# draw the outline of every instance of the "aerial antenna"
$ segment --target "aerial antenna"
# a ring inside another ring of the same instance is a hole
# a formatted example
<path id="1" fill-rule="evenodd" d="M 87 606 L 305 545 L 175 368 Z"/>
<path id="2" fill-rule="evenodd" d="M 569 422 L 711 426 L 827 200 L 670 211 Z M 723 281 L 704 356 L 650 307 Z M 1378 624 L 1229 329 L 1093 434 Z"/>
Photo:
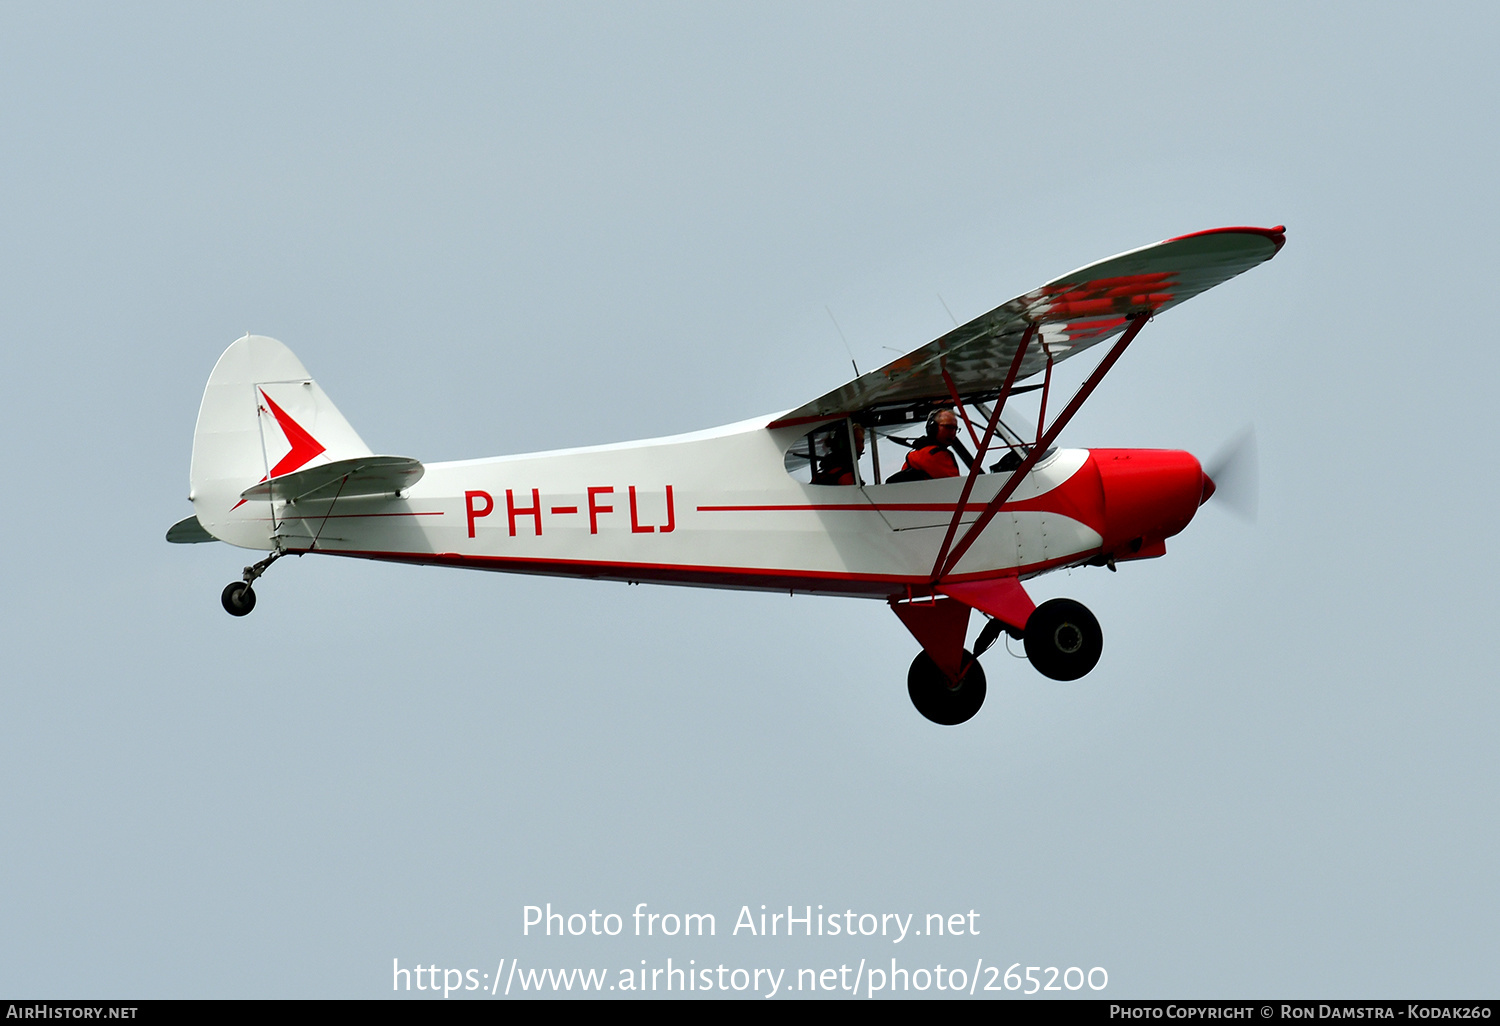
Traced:
<path id="1" fill-rule="evenodd" d="M 943 298 L 940 293 L 937 293 L 937 297 L 950 317 L 953 321 L 955 327 L 959 327 L 959 322 L 950 309 Z"/>
<path id="2" fill-rule="evenodd" d="M 848 342 L 830 308 L 825 303 L 825 310 L 828 314 L 843 342 L 850 358 L 856 377 L 860 376 L 858 369 Z"/>

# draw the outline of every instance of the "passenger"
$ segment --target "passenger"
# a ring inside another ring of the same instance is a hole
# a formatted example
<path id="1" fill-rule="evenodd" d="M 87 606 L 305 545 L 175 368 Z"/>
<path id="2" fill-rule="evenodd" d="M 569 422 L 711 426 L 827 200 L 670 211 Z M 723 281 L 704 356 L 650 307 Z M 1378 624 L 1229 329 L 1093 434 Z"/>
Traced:
<path id="1" fill-rule="evenodd" d="M 847 430 L 842 422 L 833 430 L 830 441 L 830 454 L 817 462 L 811 483 L 831 485 L 852 485 L 856 483 L 854 464 L 863 456 L 865 449 L 865 431 L 863 425 L 857 423 L 852 426 L 857 454 L 854 460 L 850 460 Z"/>
<path id="2" fill-rule="evenodd" d="M 916 443 L 899 472 L 891 476 L 890 482 L 937 479 L 959 476 L 958 462 L 950 448 L 958 442 L 958 417 L 952 409 L 939 409 L 930 416 L 927 423 L 927 433 Z"/>

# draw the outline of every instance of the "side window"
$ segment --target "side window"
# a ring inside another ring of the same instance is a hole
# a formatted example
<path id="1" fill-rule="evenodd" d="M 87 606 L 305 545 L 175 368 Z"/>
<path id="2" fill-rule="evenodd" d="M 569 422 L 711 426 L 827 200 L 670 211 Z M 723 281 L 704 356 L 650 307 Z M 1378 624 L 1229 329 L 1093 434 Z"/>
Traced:
<path id="1" fill-rule="evenodd" d="M 959 428 L 951 408 L 923 403 L 904 408 L 867 410 L 858 415 L 866 424 L 845 419 L 821 424 L 796 440 L 784 453 L 784 467 L 793 478 L 804 483 L 838 486 L 896 484 L 968 474 L 974 456 L 967 444 L 972 416 Z M 1005 421 L 999 423 L 981 473 L 1007 472 L 1019 465 L 1036 434 L 1020 415 L 1007 412 Z M 930 417 L 948 409 L 948 434 L 929 439 Z M 977 422 L 982 430 L 991 412 L 984 405 L 976 404 L 977 413 L 986 419 Z"/>
<path id="2" fill-rule="evenodd" d="M 787 470 L 795 479 L 807 483 L 826 485 L 854 485 L 868 480 L 870 475 L 869 461 L 865 456 L 865 430 L 863 426 L 842 420 L 815 428 L 792 445 L 785 454 L 784 463 Z"/>

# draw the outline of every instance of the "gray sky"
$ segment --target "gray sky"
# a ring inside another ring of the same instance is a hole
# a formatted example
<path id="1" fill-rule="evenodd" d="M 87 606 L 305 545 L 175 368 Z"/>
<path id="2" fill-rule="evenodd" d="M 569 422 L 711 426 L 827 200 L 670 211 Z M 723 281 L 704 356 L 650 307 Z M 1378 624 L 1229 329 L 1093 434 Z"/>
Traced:
<path id="1" fill-rule="evenodd" d="M 0 7 L 0 309 L 12 486 L 0 631 L 7 673 L 0 689 L 0 992 L 14 996 L 386 996 L 393 961 L 453 968 L 711 965 L 824 969 L 842 964 L 1103 966 L 1110 996 L 1496 996 L 1499 764 L 1490 629 L 1495 616 L 1493 337 L 1497 16 L 1487 5 L 1255 5 L 577 5 Z M 1232 224 L 1288 225 L 1277 259 L 1153 322 L 1064 435 L 1066 444 L 1216 449 L 1253 422 L 1261 445 L 1261 518 L 1253 527 L 1210 507 L 1155 562 L 1039 578 L 1031 592 L 1085 601 L 1104 625 L 1104 660 L 1084 682 L 1060 686 L 992 649 L 987 706 L 964 728 L 937 729 L 912 710 L 903 682 L 916 645 L 881 603 L 545 580 L 317 559 L 279 563 L 247 620 L 226 617 L 216 597 L 251 554 L 224 546 L 168 547 L 161 534 L 183 515 L 196 405 L 219 351 L 247 329 L 286 341 L 374 449 L 438 461 L 686 431 L 799 405 L 848 377 L 830 307 L 864 368 L 928 340 L 965 319 L 1080 264 L 1187 231 Z M 979 912 L 980 936 L 793 940 L 729 934 L 741 906 L 883 913 Z M 564 910 L 714 912 L 713 939 L 522 937 L 523 905 Z"/>

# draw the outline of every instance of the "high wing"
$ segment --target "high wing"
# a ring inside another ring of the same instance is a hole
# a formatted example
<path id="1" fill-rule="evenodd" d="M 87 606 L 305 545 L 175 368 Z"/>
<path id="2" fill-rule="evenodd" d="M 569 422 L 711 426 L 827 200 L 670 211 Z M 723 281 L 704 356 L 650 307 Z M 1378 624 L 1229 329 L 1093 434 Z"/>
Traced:
<path id="1" fill-rule="evenodd" d="M 1036 327 L 1017 376 L 1017 381 L 1044 370 L 1048 362 L 1065 359 L 1125 331 L 1131 316 L 1164 311 L 1273 257 L 1285 242 L 1285 228 L 1229 227 L 1198 232 L 1139 248 L 1076 270 L 1008 302 L 876 370 L 863 375 L 775 420 L 773 428 L 852 414 L 879 406 L 980 396 L 1001 387 L 1027 328 Z"/>

